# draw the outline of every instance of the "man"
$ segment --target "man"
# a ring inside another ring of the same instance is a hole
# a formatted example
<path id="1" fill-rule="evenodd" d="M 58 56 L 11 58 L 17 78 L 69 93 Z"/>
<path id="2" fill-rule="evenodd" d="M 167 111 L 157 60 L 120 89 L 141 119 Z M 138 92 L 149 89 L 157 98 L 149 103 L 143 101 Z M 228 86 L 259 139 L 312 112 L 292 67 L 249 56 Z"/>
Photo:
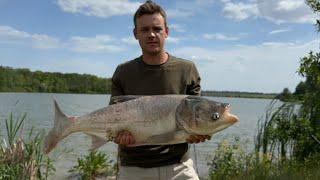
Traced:
<path id="1" fill-rule="evenodd" d="M 160 6 L 151 1 L 147 1 L 139 7 L 134 16 L 134 28 L 133 32 L 135 37 L 139 42 L 142 52 L 142 56 L 130 61 L 124 63 L 118 66 L 112 77 L 112 90 L 111 97 L 122 95 L 148 95 L 171 94 L 181 94 L 200 95 L 200 78 L 197 70 L 194 64 L 190 61 L 179 59 L 167 53 L 164 48 L 165 41 L 168 36 L 169 31 L 166 20 L 166 14 Z M 188 179 L 199 179 L 193 167 L 193 162 L 188 156 L 188 144 L 186 143 L 172 145 L 152 146 L 126 147 L 126 145 L 134 144 L 135 140 L 132 134 L 128 131 L 124 131 L 119 133 L 115 140 L 119 147 L 120 164 L 119 179 Z M 190 136 L 186 141 L 190 143 L 198 143 L 210 138 L 209 136 Z M 113 103 L 111 99 L 110 104 Z"/>

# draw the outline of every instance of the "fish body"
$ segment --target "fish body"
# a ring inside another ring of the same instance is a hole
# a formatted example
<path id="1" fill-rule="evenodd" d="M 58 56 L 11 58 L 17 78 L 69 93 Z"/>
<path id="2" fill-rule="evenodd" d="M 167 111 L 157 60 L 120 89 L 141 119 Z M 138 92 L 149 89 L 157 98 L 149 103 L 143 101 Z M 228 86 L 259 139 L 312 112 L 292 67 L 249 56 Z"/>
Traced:
<path id="1" fill-rule="evenodd" d="M 238 118 L 230 113 L 230 105 L 225 103 L 216 102 L 199 96 L 179 95 L 156 95 L 152 96 L 124 96 L 114 97 L 114 101 L 119 103 L 108 106 L 79 117 L 72 121 L 61 111 L 55 100 L 55 115 L 54 126 L 49 132 L 45 139 L 44 152 L 49 153 L 55 147 L 58 142 L 72 133 L 79 132 L 84 132 L 92 137 L 92 149 L 96 149 L 108 141 L 112 141 L 117 135 L 121 131 L 125 130 L 130 131 L 135 139 L 135 144 L 129 146 L 154 145 L 175 144 L 185 142 L 190 135 L 211 135 L 237 122 Z"/>

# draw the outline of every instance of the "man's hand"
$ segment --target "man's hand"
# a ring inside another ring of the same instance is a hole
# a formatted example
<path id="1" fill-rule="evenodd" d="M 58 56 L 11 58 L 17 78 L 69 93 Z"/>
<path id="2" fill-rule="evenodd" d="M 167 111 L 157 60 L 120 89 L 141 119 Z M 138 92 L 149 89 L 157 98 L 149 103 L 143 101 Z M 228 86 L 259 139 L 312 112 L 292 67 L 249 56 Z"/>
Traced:
<path id="1" fill-rule="evenodd" d="M 195 143 L 204 142 L 206 140 L 210 140 L 211 138 L 211 136 L 207 135 L 191 135 L 186 139 L 188 143 Z"/>
<path id="2" fill-rule="evenodd" d="M 126 130 L 122 130 L 124 131 L 120 131 L 114 141 L 116 143 L 120 145 L 130 145 L 135 143 L 135 140 L 131 132 Z"/>

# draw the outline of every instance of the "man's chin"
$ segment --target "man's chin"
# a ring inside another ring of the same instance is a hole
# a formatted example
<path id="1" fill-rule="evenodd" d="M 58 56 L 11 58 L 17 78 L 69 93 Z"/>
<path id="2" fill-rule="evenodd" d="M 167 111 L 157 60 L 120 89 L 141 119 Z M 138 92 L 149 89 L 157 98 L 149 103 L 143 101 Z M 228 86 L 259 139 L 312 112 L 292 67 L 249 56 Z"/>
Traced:
<path id="1" fill-rule="evenodd" d="M 158 49 L 154 49 L 152 50 L 148 50 L 144 52 L 147 54 L 152 55 L 156 55 L 160 54 L 161 51 Z"/>

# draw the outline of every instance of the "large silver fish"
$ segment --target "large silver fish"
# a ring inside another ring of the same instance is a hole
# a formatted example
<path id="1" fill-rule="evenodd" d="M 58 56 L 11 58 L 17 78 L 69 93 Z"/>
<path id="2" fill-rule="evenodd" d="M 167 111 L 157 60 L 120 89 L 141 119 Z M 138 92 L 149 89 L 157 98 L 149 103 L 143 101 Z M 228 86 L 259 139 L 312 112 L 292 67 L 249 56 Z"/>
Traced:
<path id="1" fill-rule="evenodd" d="M 83 132 L 92 136 L 92 149 L 96 149 L 108 141 L 112 141 L 120 131 L 127 130 L 131 132 L 135 139 L 135 144 L 130 146 L 175 144 L 185 142 L 190 135 L 211 135 L 228 127 L 238 121 L 237 117 L 229 112 L 230 108 L 229 104 L 217 102 L 199 96 L 179 95 L 157 95 L 153 96 L 122 96 L 114 97 L 113 101 L 118 103 L 102 108 L 83 116 L 78 117 L 72 122 L 61 110 L 55 100 L 55 113 L 54 126 L 45 138 L 44 150 L 47 154 L 56 146 L 58 142 L 72 133 L 79 132 Z"/>

